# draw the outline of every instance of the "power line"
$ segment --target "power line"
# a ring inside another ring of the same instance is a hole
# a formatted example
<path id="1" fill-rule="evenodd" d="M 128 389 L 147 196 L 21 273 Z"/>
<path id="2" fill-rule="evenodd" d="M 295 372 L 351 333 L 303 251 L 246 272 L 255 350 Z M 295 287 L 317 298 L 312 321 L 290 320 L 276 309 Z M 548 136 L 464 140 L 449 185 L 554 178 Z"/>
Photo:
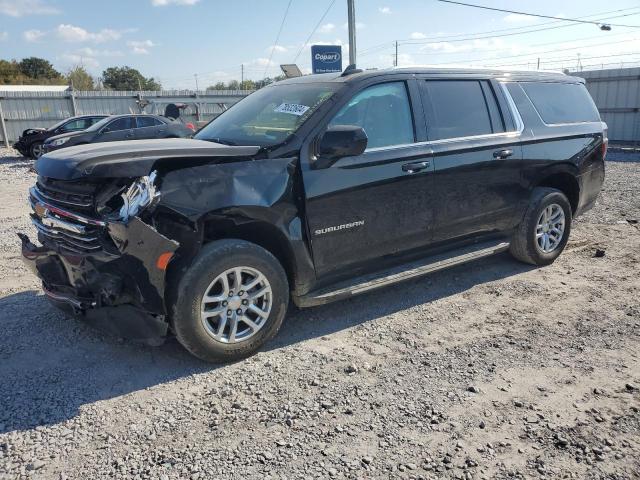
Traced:
<path id="1" fill-rule="evenodd" d="M 399 40 L 402 45 L 421 44 L 441 42 L 455 43 L 473 40 L 477 40 L 495 38 L 500 38 L 510 36 L 519 35 L 576 26 L 576 24 L 558 25 L 550 27 L 530 29 L 534 26 L 522 27 L 514 27 L 519 29 L 528 28 L 528 31 L 507 33 L 498 35 L 486 35 L 493 33 L 504 32 L 514 30 L 514 28 L 480 32 L 473 34 L 460 34 L 449 36 L 438 36 L 428 37 L 424 39 L 407 39 Z M 392 47 L 394 42 L 389 41 L 381 44 L 375 45 L 364 50 L 359 55 L 364 56 Z M 594 14 L 583 17 L 597 16 L 633 9 L 638 9 L 638 7 L 632 7 L 632 8 Z M 636 15 L 640 14 L 640 12 L 633 13 L 603 18 L 599 19 L 604 20 Z M 546 22 L 538 24 L 538 26 L 554 24 L 559 22 Z M 465 38 L 456 38 L 463 36 Z"/>
<path id="2" fill-rule="evenodd" d="M 272 47 L 268 61 L 265 67 L 263 77 L 266 78 L 267 71 L 271 62 L 274 52 L 278 44 L 281 33 L 291 5 L 293 0 L 289 0 L 277 34 L 276 39 Z"/>
<path id="3" fill-rule="evenodd" d="M 551 19 L 576 23 L 591 24 L 602 27 L 604 24 L 596 21 L 592 21 L 559 17 L 545 15 L 539 14 L 535 14 L 507 9 L 503 9 L 474 4 L 465 3 L 452 0 L 435 0 L 439 2 L 475 8 L 506 13 L 543 18 Z M 605 25 L 612 26 L 634 28 L 640 28 L 640 25 L 634 25 L 614 24 L 608 23 Z"/>
<path id="4" fill-rule="evenodd" d="M 637 39 L 627 39 L 619 41 L 602 43 L 589 45 L 583 45 L 576 47 L 568 47 L 560 49 L 549 50 L 540 52 L 531 52 L 524 54 L 512 55 L 501 57 L 501 59 L 516 58 L 529 56 L 533 56 L 547 53 L 551 53 L 562 52 L 568 50 L 574 50 L 582 48 L 587 48 L 617 44 L 629 42 L 631 40 L 638 40 Z M 459 63 L 469 63 L 487 61 L 495 61 L 500 59 L 484 57 L 482 58 L 470 59 L 459 61 Z M 432 65 L 445 65 L 453 62 L 441 62 Z"/>
<path id="5" fill-rule="evenodd" d="M 316 25 L 296 55 L 293 61 L 295 63 L 307 44 L 321 24 L 330 10 L 333 6 L 336 0 L 331 0 L 329 5 Z"/>

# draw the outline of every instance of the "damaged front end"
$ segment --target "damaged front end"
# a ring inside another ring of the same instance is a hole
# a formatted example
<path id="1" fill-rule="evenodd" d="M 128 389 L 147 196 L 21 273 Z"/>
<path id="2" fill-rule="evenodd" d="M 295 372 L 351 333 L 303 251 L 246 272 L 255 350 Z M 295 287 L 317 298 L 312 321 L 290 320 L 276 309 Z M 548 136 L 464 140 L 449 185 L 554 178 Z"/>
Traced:
<path id="1" fill-rule="evenodd" d="M 34 245 L 25 234 L 20 234 L 23 258 L 32 271 L 42 280 L 44 293 L 57 306 L 99 328 L 123 337 L 156 345 L 161 344 L 168 330 L 165 302 L 165 277 L 167 266 L 179 244 L 157 232 L 149 216 L 160 198 L 155 172 L 137 179 L 87 180 L 63 181 L 40 176 L 37 183 L 30 190 L 29 198 L 32 208 L 31 218 L 41 246 Z"/>

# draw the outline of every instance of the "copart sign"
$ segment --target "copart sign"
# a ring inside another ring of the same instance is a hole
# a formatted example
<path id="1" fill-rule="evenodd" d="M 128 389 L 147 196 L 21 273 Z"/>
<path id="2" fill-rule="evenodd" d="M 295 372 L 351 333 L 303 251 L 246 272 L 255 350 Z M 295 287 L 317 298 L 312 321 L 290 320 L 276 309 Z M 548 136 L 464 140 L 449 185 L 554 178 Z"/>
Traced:
<path id="1" fill-rule="evenodd" d="M 312 63 L 312 72 L 315 74 L 321 73 L 342 72 L 342 53 L 341 46 L 337 45 L 314 45 L 311 47 Z"/>

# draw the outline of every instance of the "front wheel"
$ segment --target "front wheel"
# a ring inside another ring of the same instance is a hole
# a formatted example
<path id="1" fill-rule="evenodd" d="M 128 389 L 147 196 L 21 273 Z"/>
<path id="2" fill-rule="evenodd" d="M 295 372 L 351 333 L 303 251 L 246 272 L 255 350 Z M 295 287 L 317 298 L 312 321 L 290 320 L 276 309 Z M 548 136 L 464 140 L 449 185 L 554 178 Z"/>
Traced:
<path id="1" fill-rule="evenodd" d="M 202 360 L 213 362 L 238 360 L 252 354 L 277 333 L 285 316 L 289 300 L 289 289 L 286 274 L 277 259 L 268 251 L 250 242 L 229 239 L 216 241 L 206 245 L 179 283 L 177 298 L 172 310 L 172 324 L 178 341 L 191 353 Z"/>
<path id="2" fill-rule="evenodd" d="M 560 254 L 564 249 L 569 237 L 572 221 L 572 210 L 568 198 L 558 189 L 538 187 L 533 191 L 528 209 L 522 221 L 515 231 L 511 241 L 510 252 L 516 259 L 526 263 L 543 266 L 551 264 Z"/>
<path id="3" fill-rule="evenodd" d="M 37 159 L 41 157 L 44 153 L 43 143 L 41 142 L 34 142 L 31 146 L 29 151 L 30 153 L 30 157 L 37 160 Z"/>

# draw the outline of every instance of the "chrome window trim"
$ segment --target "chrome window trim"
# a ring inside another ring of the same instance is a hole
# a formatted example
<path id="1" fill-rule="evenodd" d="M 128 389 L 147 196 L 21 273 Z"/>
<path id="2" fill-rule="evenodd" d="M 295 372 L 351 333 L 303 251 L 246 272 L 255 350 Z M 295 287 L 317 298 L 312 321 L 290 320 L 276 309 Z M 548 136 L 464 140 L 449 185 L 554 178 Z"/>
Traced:
<path id="1" fill-rule="evenodd" d="M 509 109 L 513 117 L 515 124 L 515 130 L 504 132 L 458 137 L 454 137 L 445 139 L 433 140 L 429 140 L 422 142 L 414 142 L 414 143 L 374 148 L 365 150 L 364 154 L 371 152 L 376 152 L 421 146 L 437 145 L 453 143 L 471 140 L 479 140 L 497 138 L 503 138 L 507 139 L 519 137 L 524 132 L 524 123 L 521 116 L 511 95 L 507 88 L 506 83 L 515 83 L 513 82 L 500 81 L 499 84 L 502 91 L 506 98 Z"/>

